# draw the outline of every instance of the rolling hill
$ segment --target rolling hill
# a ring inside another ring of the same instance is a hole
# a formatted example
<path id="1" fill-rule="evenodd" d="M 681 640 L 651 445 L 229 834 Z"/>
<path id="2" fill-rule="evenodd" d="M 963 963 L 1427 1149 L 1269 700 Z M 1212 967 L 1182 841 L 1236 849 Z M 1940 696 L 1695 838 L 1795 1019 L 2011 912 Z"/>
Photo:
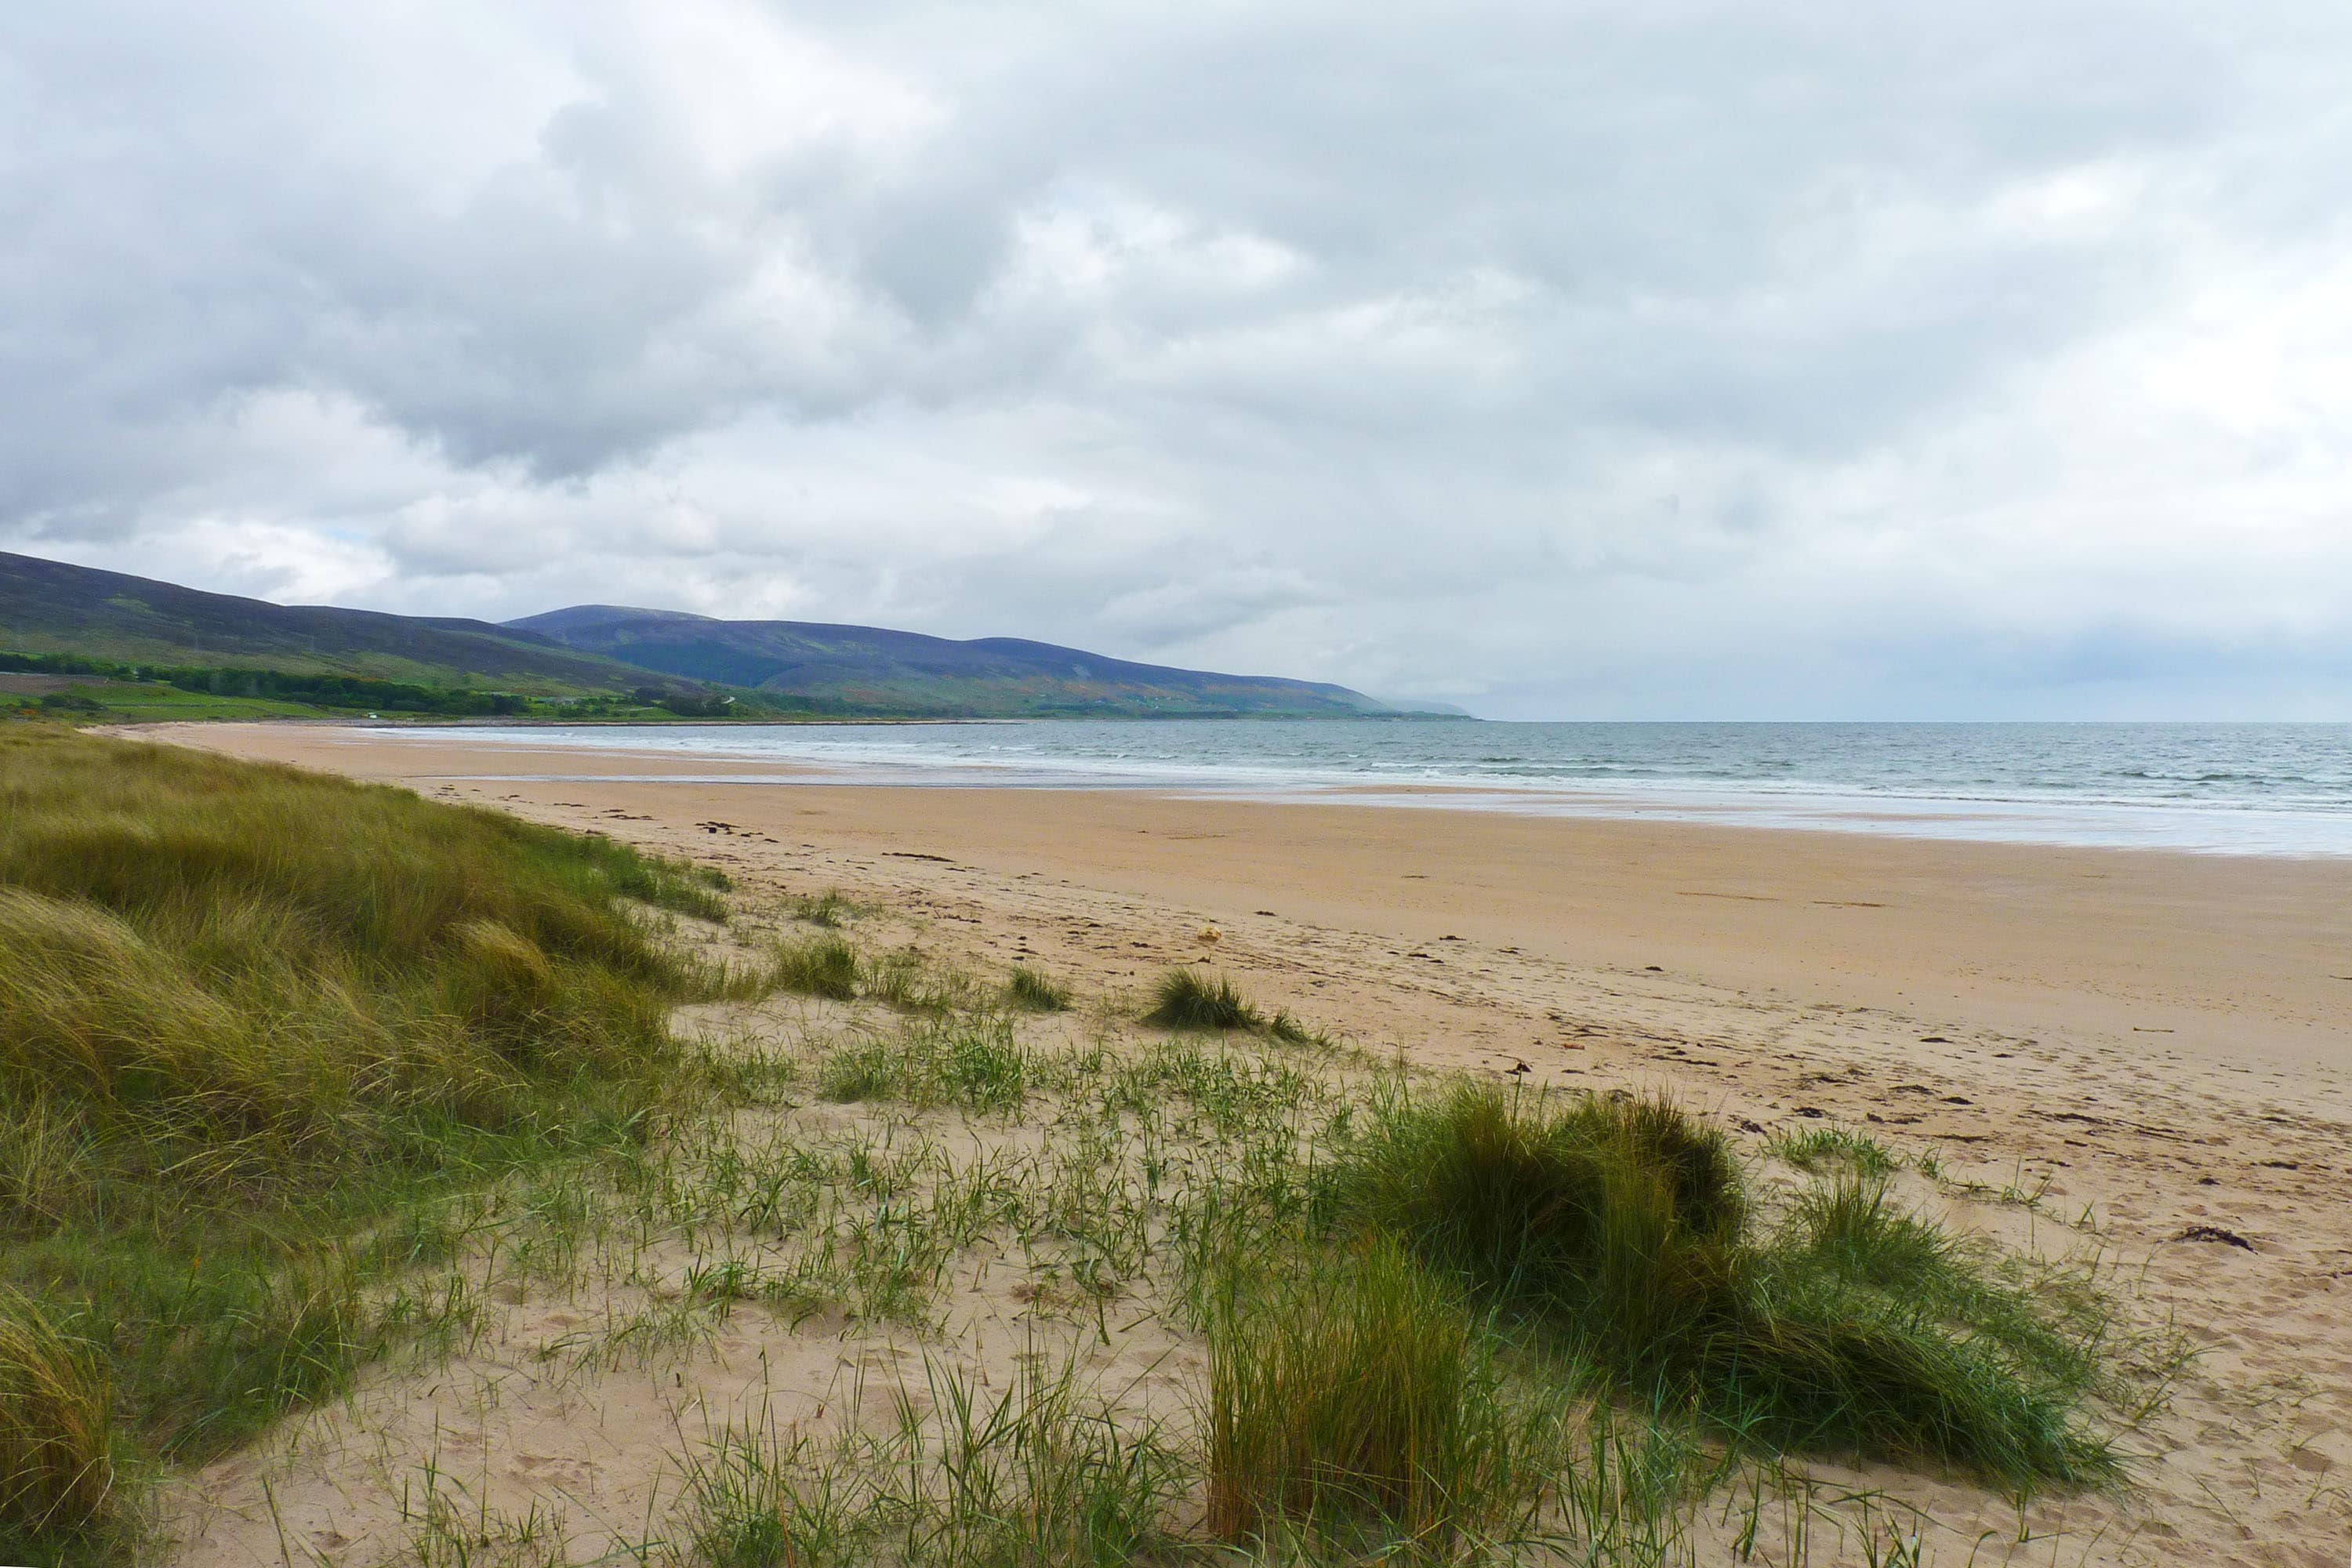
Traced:
<path id="1" fill-rule="evenodd" d="M 586 651 L 668 674 L 795 699 L 834 702 L 908 714 L 988 717 L 1274 715 L 1334 717 L 1391 714 L 1398 710 L 1344 687 L 1270 677 L 1237 676 L 1129 662 L 1046 643 L 996 637 L 961 641 L 907 632 L 824 623 L 719 620 L 679 613 L 607 605 L 581 605 L 523 618 L 506 625 Z"/>
<path id="2" fill-rule="evenodd" d="M 647 674 L 532 633 L 467 619 L 416 617 L 324 606 L 287 606 L 33 557 L 0 552 L 0 648 L 137 662 L 244 666 L 548 693 L 619 689 L 647 682 Z"/>
<path id="3" fill-rule="evenodd" d="M 345 676 L 543 697 L 634 692 L 688 711 L 705 711 L 677 697 L 719 688 L 750 694 L 736 711 L 892 717 L 1154 717 L 1392 715 L 1400 710 L 1338 685 L 1198 671 L 1118 660 L 1068 647 L 1008 637 L 962 641 L 872 627 L 781 621 L 723 621 L 674 612 L 598 605 L 575 606 L 503 624 L 309 605 L 290 606 L 0 552 L 0 650 L 142 664 L 257 668 L 305 675 Z"/>

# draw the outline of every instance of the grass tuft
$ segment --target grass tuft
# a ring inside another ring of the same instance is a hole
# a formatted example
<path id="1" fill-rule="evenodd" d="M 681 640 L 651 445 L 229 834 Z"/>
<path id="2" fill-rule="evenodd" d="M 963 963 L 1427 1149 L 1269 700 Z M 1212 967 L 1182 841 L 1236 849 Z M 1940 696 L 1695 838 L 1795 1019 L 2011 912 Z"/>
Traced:
<path id="1" fill-rule="evenodd" d="M 756 1426 L 722 1433 L 707 1455 L 688 1460 L 688 1531 L 696 1561 L 719 1568 L 857 1568 L 878 1562 L 937 1564 L 943 1568 L 1117 1568 L 1132 1563 L 1187 1560 L 1165 1519 L 1182 1484 L 1180 1462 L 1154 1426 L 1133 1431 L 1083 1390 L 1072 1363 L 1054 1370 L 1034 1355 L 1001 1393 L 927 1357 L 924 1384 L 892 1391 L 901 1420 L 896 1430 L 814 1438 L 796 1426 L 791 1436 Z"/>
<path id="2" fill-rule="evenodd" d="M 1265 1024 L 1265 1033 L 1270 1039 L 1287 1045 L 1306 1045 L 1329 1048 L 1333 1043 L 1329 1034 L 1303 1024 L 1286 1010 L 1278 1009 Z"/>
<path id="3" fill-rule="evenodd" d="M 856 950 L 844 939 L 830 937 L 780 944 L 775 951 L 772 975 L 777 989 L 836 1001 L 854 1001 L 857 995 L 860 966 Z"/>
<path id="4" fill-rule="evenodd" d="M 1033 1065 L 1007 1020 L 980 1016 L 913 1024 L 896 1042 L 871 1041 L 835 1050 L 824 1058 L 817 1074 L 817 1090 L 822 1099 L 841 1103 L 898 1098 L 924 1106 L 952 1105 L 987 1114 L 1018 1110 L 1028 1095 Z"/>
<path id="5" fill-rule="evenodd" d="M 33 1300 L 13 1290 L 0 1289 L 0 1524 L 30 1532 L 77 1531 L 99 1520 L 113 1490 L 111 1388 L 90 1349 L 58 1331 Z"/>
<path id="6" fill-rule="evenodd" d="M 1723 1140 L 1662 1100 L 1588 1099 L 1529 1107 L 1498 1089 L 1464 1084 L 1433 1103 L 1393 1106 L 1343 1173 L 1353 1211 L 1373 1226 L 1408 1237 L 1428 1256 L 1507 1297 L 1537 1300 L 1601 1322 L 1609 1337 L 1639 1343 L 1659 1331 L 1661 1296 L 1686 1297 L 1723 1267 L 1717 1257 L 1746 1221 L 1747 1203 L 1737 1165 Z"/>
<path id="7" fill-rule="evenodd" d="M 826 929 L 839 929 L 846 919 L 857 913 L 857 907 L 837 889 L 829 889 L 821 895 L 797 897 L 793 902 L 793 916 L 802 921 Z"/>
<path id="8" fill-rule="evenodd" d="M 1006 997 L 1013 1005 L 1024 1011 L 1048 1013 L 1066 1011 L 1071 1006 L 1071 995 L 1067 988 L 1058 984 L 1041 973 L 1024 965 L 1014 965 L 1012 970 L 1005 987 Z"/>
<path id="9" fill-rule="evenodd" d="M 1809 1173 L 1843 1168 L 1870 1177 L 1888 1176 L 1905 1163 L 1877 1141 L 1866 1135 L 1834 1126 L 1778 1131 L 1767 1142 L 1767 1151 L 1799 1170 Z"/>
<path id="10" fill-rule="evenodd" d="M 1266 1280 L 1229 1279 L 1208 1321 L 1211 1363 L 1207 1416 L 1207 1529 L 1220 1539 L 1241 1544 L 1266 1536 L 1279 1522 L 1319 1535 L 1349 1535 L 1373 1521 L 1416 1547 L 1442 1552 L 1464 1526 L 1488 1514 L 1507 1471 L 1511 1444 L 1495 1367 L 1458 1297 L 1389 1238 L 1376 1237 L 1356 1249 L 1330 1254 Z"/>
<path id="11" fill-rule="evenodd" d="M 976 1002 L 975 987 L 970 978 L 959 970 L 931 963 L 919 949 L 908 947 L 886 954 L 866 966 L 863 983 L 867 994 L 902 1012 L 941 1017 Z"/>
<path id="12" fill-rule="evenodd" d="M 1193 1030 L 1259 1029 L 1264 1022 L 1257 1009 L 1239 995 L 1229 980 L 1223 977 L 1205 977 L 1192 968 L 1181 967 L 1169 970 L 1157 985 L 1154 1007 L 1143 1016 L 1143 1023 L 1155 1027 Z"/>
<path id="13" fill-rule="evenodd" d="M 878 1041 L 833 1052 L 824 1060 L 816 1077 L 816 1090 L 821 1099 L 833 1103 L 855 1103 L 887 1098 L 898 1090 L 900 1081 L 898 1068 L 887 1047 Z"/>
<path id="14" fill-rule="evenodd" d="M 2080 1426 L 2090 1362 L 2026 1290 L 2005 1282 L 1929 1222 L 1895 1211 L 1882 1184 L 1853 1176 L 1801 1204 L 1780 1230 L 1759 1237 L 1726 1140 L 1663 1100 L 1517 1099 L 1487 1086 L 1464 1085 L 1433 1102 L 1391 1105 L 1337 1175 L 1340 1206 L 1374 1230 L 1403 1237 L 1423 1257 L 1608 1370 L 1629 1394 L 1665 1389 L 1727 1428 L 1780 1447 L 1958 1463 L 2011 1482 L 2101 1480 L 2114 1470 L 2111 1451 Z"/>

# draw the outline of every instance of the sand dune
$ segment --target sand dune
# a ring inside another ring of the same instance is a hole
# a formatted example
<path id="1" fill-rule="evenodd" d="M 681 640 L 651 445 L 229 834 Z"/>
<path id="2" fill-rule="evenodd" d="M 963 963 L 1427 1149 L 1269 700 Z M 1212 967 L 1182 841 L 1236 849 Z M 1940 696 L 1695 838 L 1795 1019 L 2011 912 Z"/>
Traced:
<path id="1" fill-rule="evenodd" d="M 2147 1323 L 2171 1316 L 2197 1349 L 2168 1408 L 2129 1445 L 2143 1456 L 2129 1493 L 2012 1505 L 1949 1479 L 1865 1475 L 1938 1521 L 1933 1562 L 2339 1563 L 2352 1545 L 2352 882 L 2340 864 L 1938 843 L 1704 826 L 1512 818 L 1423 810 L 1169 799 L 1139 794 L 851 788 L 753 782 L 772 768 L 483 748 L 314 726 L 208 726 L 159 737 L 391 781 L 711 860 L 736 874 L 751 901 L 836 888 L 894 910 L 901 937 L 971 964 L 1035 962 L 1096 993 L 1116 992 L 1208 951 L 1252 993 L 1370 1047 L 1429 1064 L 1587 1086 L 1652 1085 L 1755 1131 L 1811 1122 L 1850 1124 L 1942 1162 L 1934 1200 L 1955 1218 L 2022 1247 L 2099 1250 Z M 214 1474 L 196 1562 L 278 1561 L 278 1545 L 249 1530 L 259 1458 L 242 1458 Z M 533 1428 L 534 1465 L 619 1463 L 611 1434 L 567 1437 L 553 1420 Z M 430 1419 L 421 1394 L 376 1389 L 396 1424 Z"/>

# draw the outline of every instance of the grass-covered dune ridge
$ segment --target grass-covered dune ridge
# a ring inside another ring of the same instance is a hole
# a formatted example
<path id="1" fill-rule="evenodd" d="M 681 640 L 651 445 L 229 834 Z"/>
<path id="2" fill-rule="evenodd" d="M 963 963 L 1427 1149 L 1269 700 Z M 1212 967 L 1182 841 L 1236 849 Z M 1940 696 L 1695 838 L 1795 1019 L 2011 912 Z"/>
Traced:
<path id="1" fill-rule="evenodd" d="M 82 1429 L 130 1454 L 207 1452 L 252 1430 L 291 1400 L 335 1385 L 367 1351 L 364 1286 L 432 1247 L 431 1195 L 513 1164 L 634 1136 L 674 1054 L 664 1023 L 670 1006 L 711 981 L 663 945 L 641 905 L 709 917 L 724 913 L 709 879 L 616 846 L 373 786 L 173 750 L 33 729 L 0 738 L 0 1387 L 83 1390 Z M 20 1562 L 7 1531 L 86 1511 L 107 1451 L 73 1462 L 29 1439 L 1 1443 L 0 1557 Z"/>
<path id="2" fill-rule="evenodd" d="M 569 1068 L 621 1065 L 655 1040 L 677 971 L 616 900 L 625 896 L 702 914 L 719 912 L 709 886 L 607 842 L 577 839 L 497 815 L 431 805 L 407 794 L 161 749 L 36 736 L 11 739 L 0 752 L 0 938 L 13 956 L 0 980 L 0 1075 L 12 1094 L 65 1095 L 97 1113 L 187 1116 L 245 1133 L 363 1132 L 390 1106 L 427 1104 L 486 1123 L 512 1112 L 505 1097 L 542 1057 Z"/>

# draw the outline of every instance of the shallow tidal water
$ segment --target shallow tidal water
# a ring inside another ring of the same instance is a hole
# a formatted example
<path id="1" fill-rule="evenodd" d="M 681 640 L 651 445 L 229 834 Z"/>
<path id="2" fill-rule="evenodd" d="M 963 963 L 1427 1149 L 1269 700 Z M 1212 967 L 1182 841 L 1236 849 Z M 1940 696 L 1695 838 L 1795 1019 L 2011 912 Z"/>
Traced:
<path id="1" fill-rule="evenodd" d="M 1068 721 L 981 723 L 468 727 L 394 732 L 779 764 L 775 784 L 852 783 L 946 786 L 1126 788 L 1556 815 L 1704 821 L 1929 837 L 2176 849 L 2236 854 L 2352 856 L 2352 724 L 1507 722 L 1483 721 Z"/>

